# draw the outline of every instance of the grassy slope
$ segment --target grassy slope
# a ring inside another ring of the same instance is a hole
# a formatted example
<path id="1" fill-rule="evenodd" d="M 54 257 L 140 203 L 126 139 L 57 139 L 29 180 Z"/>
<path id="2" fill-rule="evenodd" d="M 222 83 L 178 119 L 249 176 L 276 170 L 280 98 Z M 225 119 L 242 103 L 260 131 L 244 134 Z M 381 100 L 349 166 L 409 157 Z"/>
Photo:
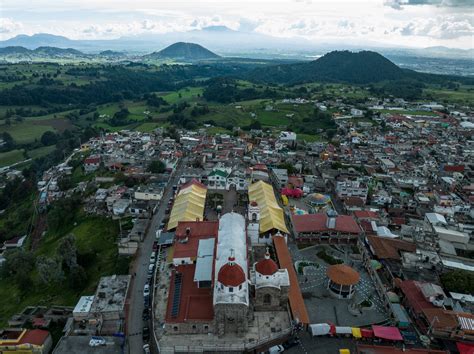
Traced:
<path id="1" fill-rule="evenodd" d="M 27 120 L 20 123 L 13 123 L 9 126 L 4 125 L 0 126 L 0 134 L 4 132 L 8 132 L 12 136 L 16 143 L 21 144 L 25 144 L 33 142 L 36 139 L 40 139 L 43 133 L 47 131 L 54 131 L 53 127 L 45 125 L 36 125 L 31 123 L 31 122 Z"/>
<path id="2" fill-rule="evenodd" d="M 78 250 L 79 254 L 88 254 L 92 257 L 86 269 L 88 277 L 87 285 L 80 291 L 72 290 L 66 283 L 59 285 L 60 291 L 58 291 L 58 285 L 45 286 L 34 283 L 31 290 L 23 296 L 10 279 L 3 280 L 0 289 L 0 326 L 4 325 L 10 316 L 29 305 L 65 305 L 74 306 L 80 296 L 94 294 L 99 278 L 106 275 L 128 273 L 128 259 L 119 257 L 115 241 L 118 231 L 118 222 L 100 217 L 80 217 L 77 221 L 77 225 L 70 230 L 59 234 L 46 236 L 36 254 L 50 256 L 54 255 L 58 246 L 60 239 L 71 232 L 76 236 Z M 34 273 L 33 277 L 36 281 L 39 277 Z"/>
<path id="3" fill-rule="evenodd" d="M 13 150 L 6 152 L 4 152 L 0 153 L 0 167 L 8 166 L 17 162 L 24 160 L 24 158 L 23 149 L 15 149 L 17 150 Z"/>

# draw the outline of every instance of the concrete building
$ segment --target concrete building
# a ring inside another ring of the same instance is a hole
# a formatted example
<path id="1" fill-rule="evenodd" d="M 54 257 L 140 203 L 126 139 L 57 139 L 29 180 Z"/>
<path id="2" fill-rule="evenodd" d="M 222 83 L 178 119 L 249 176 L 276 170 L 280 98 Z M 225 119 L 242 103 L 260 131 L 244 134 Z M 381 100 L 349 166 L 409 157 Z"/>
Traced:
<path id="1" fill-rule="evenodd" d="M 361 229 L 353 217 L 346 215 L 337 215 L 332 211 L 325 213 L 298 215 L 293 215 L 292 217 L 294 228 L 296 232 L 296 241 L 304 243 L 317 243 L 321 244 L 342 243 L 351 243 L 355 244 L 362 233 Z"/>

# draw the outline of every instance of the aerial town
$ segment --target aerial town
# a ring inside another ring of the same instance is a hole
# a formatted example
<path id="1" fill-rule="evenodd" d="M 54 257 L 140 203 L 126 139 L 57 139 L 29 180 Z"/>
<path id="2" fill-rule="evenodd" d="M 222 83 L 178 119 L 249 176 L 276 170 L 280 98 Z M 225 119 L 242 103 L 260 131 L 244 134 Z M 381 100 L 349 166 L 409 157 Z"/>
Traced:
<path id="1" fill-rule="evenodd" d="M 472 353 L 474 337 L 473 292 L 474 256 L 474 128 L 468 112 L 448 112 L 438 104 L 425 104 L 426 117 L 386 113 L 372 117 L 377 124 L 357 120 L 364 112 L 346 106 L 347 115 L 335 116 L 339 134 L 329 142 L 301 143 L 294 132 L 256 129 L 246 132 L 236 127 L 233 134 L 210 135 L 203 129 L 196 131 L 178 130 L 173 137 L 162 127 L 148 133 L 121 131 L 90 139 L 58 165 L 46 171 L 38 185 L 37 208 L 41 214 L 52 202 L 78 194 L 84 214 L 108 217 L 121 227 L 114 240 L 120 257 L 130 260 L 128 273 L 102 276 L 94 291 L 81 295 L 75 307 L 31 305 L 8 320 L 8 327 L 0 332 L 0 351 L 4 353 L 165 353 L 213 352 L 278 353 Z M 61 181 L 71 175 L 78 165 L 86 178 L 60 189 Z M 4 243 L 2 256 L 24 244 L 24 237 Z M 54 346 L 49 325 L 61 323 L 60 338 Z M 291 101 L 294 105 L 314 105 L 323 109 L 327 102 Z M 21 174 L 10 170 L 5 178 L 21 178 Z M 150 172 L 149 166 L 159 162 L 159 171 Z M 139 181 L 131 186 L 127 178 Z"/>

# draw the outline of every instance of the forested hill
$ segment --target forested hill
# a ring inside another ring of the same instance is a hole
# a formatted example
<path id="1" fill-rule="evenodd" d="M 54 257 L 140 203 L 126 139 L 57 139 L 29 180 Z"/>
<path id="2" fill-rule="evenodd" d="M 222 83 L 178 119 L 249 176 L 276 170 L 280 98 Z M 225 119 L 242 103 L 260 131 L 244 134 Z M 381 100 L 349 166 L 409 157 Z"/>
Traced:
<path id="1" fill-rule="evenodd" d="M 329 82 L 345 82 L 357 84 L 363 84 L 383 81 L 388 80 L 396 80 L 406 78 L 408 71 L 400 68 L 392 62 L 380 54 L 370 51 L 363 51 L 355 53 L 348 51 L 333 51 L 316 60 L 310 62 L 264 67 L 256 69 L 249 74 L 250 78 L 259 81 L 290 84 L 304 82 L 324 81 Z"/>
<path id="2" fill-rule="evenodd" d="M 221 57 L 211 51 L 198 44 L 192 43 L 179 42 L 173 44 L 158 52 L 155 52 L 145 57 L 152 59 L 178 59 L 193 60 L 216 59 Z"/>

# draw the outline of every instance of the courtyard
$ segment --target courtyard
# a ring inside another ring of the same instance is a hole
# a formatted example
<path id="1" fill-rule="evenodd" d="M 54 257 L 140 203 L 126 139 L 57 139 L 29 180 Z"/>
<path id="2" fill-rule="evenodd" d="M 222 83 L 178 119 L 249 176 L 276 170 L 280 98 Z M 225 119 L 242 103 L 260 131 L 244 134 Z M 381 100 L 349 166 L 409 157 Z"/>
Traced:
<path id="1" fill-rule="evenodd" d="M 363 264 L 358 258 L 351 246 L 333 246 L 321 245 L 309 247 L 299 250 L 294 244 L 291 249 L 294 261 L 306 262 L 311 265 L 304 267 L 299 267 L 301 271 L 298 275 L 303 296 L 310 318 L 310 323 L 329 323 L 339 326 L 350 326 L 358 327 L 369 326 L 373 324 L 383 323 L 389 319 L 382 302 L 377 293 L 373 283 Z M 326 273 L 330 264 L 326 261 L 342 263 L 353 268 L 360 276 L 360 280 L 355 286 L 355 296 L 351 299 L 338 299 L 332 296 L 327 288 L 328 280 Z"/>

